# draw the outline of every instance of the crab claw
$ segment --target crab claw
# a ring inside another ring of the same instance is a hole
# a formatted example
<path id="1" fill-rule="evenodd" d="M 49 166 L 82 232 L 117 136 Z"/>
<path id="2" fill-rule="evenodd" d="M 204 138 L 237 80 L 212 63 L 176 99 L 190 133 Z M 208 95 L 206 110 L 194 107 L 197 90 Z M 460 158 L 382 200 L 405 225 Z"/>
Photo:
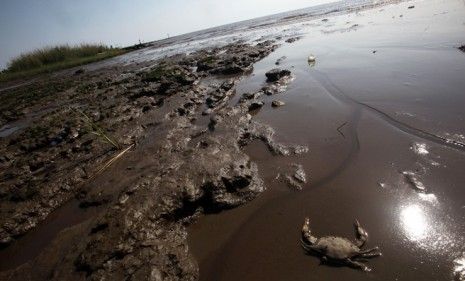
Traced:
<path id="1" fill-rule="evenodd" d="M 310 222 L 309 217 L 307 217 L 304 219 L 304 223 L 302 229 L 303 232 L 307 232 L 311 230 L 309 228 Z"/>
<path id="2" fill-rule="evenodd" d="M 307 242 L 305 243 L 313 244 L 316 242 L 317 238 L 313 237 L 311 234 L 310 225 L 310 221 L 308 217 L 306 217 L 304 221 L 304 223 L 302 227 L 302 241 Z"/>
<path id="3" fill-rule="evenodd" d="M 358 220 L 356 219 L 355 218 L 354 225 L 356 238 L 358 247 L 362 247 L 366 242 L 368 238 L 368 234 L 365 229 L 362 228 Z"/>

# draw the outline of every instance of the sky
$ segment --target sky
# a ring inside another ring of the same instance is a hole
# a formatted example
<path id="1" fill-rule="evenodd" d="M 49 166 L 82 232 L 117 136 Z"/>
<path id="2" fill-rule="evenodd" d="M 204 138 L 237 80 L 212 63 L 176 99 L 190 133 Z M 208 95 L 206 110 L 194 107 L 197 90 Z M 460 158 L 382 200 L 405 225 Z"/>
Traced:
<path id="1" fill-rule="evenodd" d="M 12 0 L 0 0 L 0 69 L 4 69 L 11 58 L 20 54 L 37 48 L 59 44 L 100 43 L 116 46 L 124 46 L 131 45 L 140 41 L 147 42 L 216 26 L 253 18 L 335 1 L 333 0 L 185 0 Z"/>

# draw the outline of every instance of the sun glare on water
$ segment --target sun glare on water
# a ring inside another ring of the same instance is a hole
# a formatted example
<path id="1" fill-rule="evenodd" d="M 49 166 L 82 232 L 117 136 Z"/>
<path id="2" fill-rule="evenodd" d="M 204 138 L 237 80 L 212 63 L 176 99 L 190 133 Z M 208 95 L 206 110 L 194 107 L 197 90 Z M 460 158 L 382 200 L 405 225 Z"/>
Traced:
<path id="1" fill-rule="evenodd" d="M 413 241 L 418 241 L 426 238 L 429 227 L 427 218 L 420 206 L 416 205 L 409 205 L 402 209 L 400 216 L 401 223 L 405 233 L 408 238 Z"/>

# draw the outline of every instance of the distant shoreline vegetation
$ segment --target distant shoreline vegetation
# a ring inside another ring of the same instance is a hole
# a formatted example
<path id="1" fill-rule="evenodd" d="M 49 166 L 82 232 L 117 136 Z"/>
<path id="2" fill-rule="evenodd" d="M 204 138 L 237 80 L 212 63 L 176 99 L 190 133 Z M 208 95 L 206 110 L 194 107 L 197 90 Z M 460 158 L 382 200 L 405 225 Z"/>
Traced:
<path id="1" fill-rule="evenodd" d="M 81 44 L 76 46 L 63 45 L 41 48 L 30 52 L 24 53 L 13 59 L 8 63 L 7 68 L 0 73 L 0 82 L 17 79 L 30 77 L 39 74 L 52 72 L 58 70 L 86 64 L 97 61 L 116 56 L 127 52 L 127 49 L 115 48 L 100 44 Z"/>

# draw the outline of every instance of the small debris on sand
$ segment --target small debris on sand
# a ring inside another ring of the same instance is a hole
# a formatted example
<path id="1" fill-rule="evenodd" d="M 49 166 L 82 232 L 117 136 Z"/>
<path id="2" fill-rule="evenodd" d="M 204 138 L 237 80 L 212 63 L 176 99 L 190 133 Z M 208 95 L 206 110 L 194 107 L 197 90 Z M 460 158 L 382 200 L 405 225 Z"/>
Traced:
<path id="1" fill-rule="evenodd" d="M 279 58 L 275 63 L 275 65 L 279 65 L 286 59 L 288 58 L 285 56 L 283 56 Z"/>
<path id="2" fill-rule="evenodd" d="M 295 178 L 288 175 L 286 175 L 285 178 L 287 183 L 289 187 L 295 190 L 302 190 L 302 188 L 301 184 L 296 181 Z"/>
<path id="3" fill-rule="evenodd" d="M 306 174 L 304 170 L 302 165 L 298 164 L 291 164 L 293 165 L 291 166 L 295 168 L 295 170 L 293 174 L 285 174 L 284 177 L 286 184 L 291 188 L 295 190 L 302 190 L 303 186 L 301 186 L 307 182 L 306 178 Z M 283 175 L 279 174 L 277 178 L 278 179 Z"/>
<path id="4" fill-rule="evenodd" d="M 409 6 L 408 9 L 412 9 L 416 7 L 413 5 L 411 6 Z"/>
<path id="5" fill-rule="evenodd" d="M 259 92 L 251 93 L 247 93 L 249 92 L 243 93 L 243 94 L 240 99 L 241 102 L 248 100 L 252 100 L 256 99 L 262 95 L 264 93 L 260 91 Z"/>
<path id="6" fill-rule="evenodd" d="M 282 101 L 278 100 L 274 100 L 273 102 L 272 100 L 272 107 L 279 107 L 284 105 L 286 104 Z"/>
<path id="7" fill-rule="evenodd" d="M 298 155 L 299 154 L 307 153 L 309 151 L 308 147 L 299 145 L 298 145 L 294 147 L 294 154 Z"/>
<path id="8" fill-rule="evenodd" d="M 427 191 L 426 190 L 426 188 L 423 183 L 419 180 L 417 175 L 413 172 L 409 171 L 405 171 L 401 173 L 405 176 L 405 177 L 409 184 L 413 186 L 416 190 L 423 192 Z"/>
<path id="9" fill-rule="evenodd" d="M 301 183 L 306 183 L 306 175 L 302 165 L 298 165 L 294 164 L 294 165 L 296 168 L 295 175 L 294 173 L 294 178 L 300 182 Z"/>
<path id="10" fill-rule="evenodd" d="M 316 57 L 313 55 L 309 55 L 308 60 L 309 63 L 312 63 L 316 61 Z"/>
<path id="11" fill-rule="evenodd" d="M 301 39 L 301 37 L 292 37 L 294 38 L 290 38 L 285 41 L 287 43 L 292 43 Z"/>
<path id="12" fill-rule="evenodd" d="M 461 50 L 463 52 L 465 52 L 465 45 L 463 45 L 457 49 Z"/>
<path id="13" fill-rule="evenodd" d="M 413 143 L 411 147 L 411 148 L 416 154 L 421 155 L 427 155 L 429 152 L 425 143 Z"/>

